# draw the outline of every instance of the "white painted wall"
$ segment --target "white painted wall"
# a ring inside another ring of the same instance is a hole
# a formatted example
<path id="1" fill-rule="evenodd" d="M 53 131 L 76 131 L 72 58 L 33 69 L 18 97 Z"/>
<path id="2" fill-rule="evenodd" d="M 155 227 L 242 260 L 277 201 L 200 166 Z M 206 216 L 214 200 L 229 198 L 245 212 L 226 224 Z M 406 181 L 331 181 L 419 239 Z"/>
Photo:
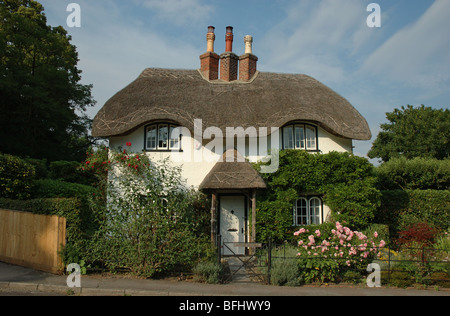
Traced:
<path id="1" fill-rule="evenodd" d="M 221 157 L 223 152 L 214 153 L 215 148 L 210 148 L 212 144 L 212 139 L 204 139 L 203 146 L 196 146 L 193 137 L 182 137 L 182 146 L 183 152 L 146 152 L 151 160 L 158 161 L 169 158 L 175 166 L 182 166 L 182 176 L 186 181 L 189 186 L 193 186 L 197 188 L 216 163 Z M 126 149 L 131 152 L 141 153 L 144 149 L 144 127 L 140 127 L 128 135 L 117 137 L 111 137 L 109 143 L 111 149 Z M 318 140 L 320 152 L 325 154 L 334 151 L 343 152 L 347 151 L 352 152 L 352 140 L 337 137 L 318 127 Z M 271 141 L 269 136 L 257 140 L 248 138 L 245 142 L 245 153 L 240 152 L 247 157 L 251 162 L 255 162 L 265 157 L 268 152 L 260 152 L 259 143 L 262 142 L 270 149 L 275 141 Z M 226 141 L 223 142 L 222 152 L 227 148 Z M 279 138 L 279 145 L 282 145 L 280 129 Z M 131 147 L 126 146 L 127 142 L 131 143 Z M 238 147 L 236 143 L 234 147 Z"/>

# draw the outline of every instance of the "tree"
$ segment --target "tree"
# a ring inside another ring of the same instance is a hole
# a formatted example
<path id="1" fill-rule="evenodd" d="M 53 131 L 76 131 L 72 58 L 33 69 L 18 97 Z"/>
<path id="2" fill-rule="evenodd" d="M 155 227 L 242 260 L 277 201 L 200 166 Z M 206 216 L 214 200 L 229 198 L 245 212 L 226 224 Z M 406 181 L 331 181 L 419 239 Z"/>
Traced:
<path id="1" fill-rule="evenodd" d="M 372 148 L 367 155 L 371 158 L 381 158 L 385 163 L 392 158 L 404 157 L 410 159 L 417 157 L 424 157 L 442 159 L 449 157 L 450 147 L 450 111 L 447 109 L 435 109 L 422 105 L 416 108 L 408 104 L 407 107 L 402 106 L 401 109 L 394 109 L 394 111 L 385 114 L 390 123 L 381 124 L 381 131 L 374 142 Z"/>
<path id="2" fill-rule="evenodd" d="M 0 151 L 16 155 L 53 160 L 67 159 L 82 160 L 87 148 L 91 143 L 88 133 L 91 122 L 85 114 L 86 108 L 95 104 L 91 94 L 92 85 L 80 85 L 81 71 L 77 68 L 78 56 L 75 46 L 70 43 L 71 38 L 62 26 L 54 27 L 48 26 L 42 5 L 34 0 L 2 0 L 0 4 L 0 93 L 1 97 L 0 110 Z"/>

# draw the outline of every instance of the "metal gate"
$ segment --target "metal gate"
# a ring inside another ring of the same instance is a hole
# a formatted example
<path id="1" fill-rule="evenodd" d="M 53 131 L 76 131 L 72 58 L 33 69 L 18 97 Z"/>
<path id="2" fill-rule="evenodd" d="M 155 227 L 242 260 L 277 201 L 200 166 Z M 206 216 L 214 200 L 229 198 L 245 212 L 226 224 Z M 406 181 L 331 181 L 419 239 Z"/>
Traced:
<path id="1" fill-rule="evenodd" d="M 217 236 L 218 252 L 218 259 L 219 263 L 225 261 L 228 263 L 229 271 L 228 281 L 233 282 L 260 282 L 265 283 L 269 281 L 267 276 L 270 271 L 270 259 L 267 244 L 247 242 L 229 242 L 223 241 L 220 235 Z M 235 250 L 245 248 L 244 255 L 238 254 L 243 252 Z M 223 254 L 224 252 L 228 254 L 225 257 Z"/>

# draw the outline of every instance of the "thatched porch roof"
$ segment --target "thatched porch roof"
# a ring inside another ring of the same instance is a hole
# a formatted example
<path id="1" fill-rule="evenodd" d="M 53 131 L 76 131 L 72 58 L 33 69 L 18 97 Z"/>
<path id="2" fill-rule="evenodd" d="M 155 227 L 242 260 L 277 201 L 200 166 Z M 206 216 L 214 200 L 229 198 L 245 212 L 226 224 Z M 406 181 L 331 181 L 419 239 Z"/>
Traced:
<path id="1" fill-rule="evenodd" d="M 266 184 L 257 171 L 241 156 L 237 150 L 233 149 L 228 149 L 223 155 L 221 161 L 217 162 L 216 164 L 200 185 L 199 190 L 229 190 L 240 189 L 238 190 L 247 189 L 266 189 Z M 227 162 L 227 158 L 233 157 L 233 162 Z"/>

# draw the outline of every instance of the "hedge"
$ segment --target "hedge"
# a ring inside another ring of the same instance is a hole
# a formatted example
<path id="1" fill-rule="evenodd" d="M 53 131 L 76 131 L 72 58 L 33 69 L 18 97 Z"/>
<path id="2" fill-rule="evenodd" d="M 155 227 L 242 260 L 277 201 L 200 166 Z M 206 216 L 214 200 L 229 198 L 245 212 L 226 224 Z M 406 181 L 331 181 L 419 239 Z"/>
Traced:
<path id="1" fill-rule="evenodd" d="M 445 231 L 449 229 L 450 221 L 450 190 L 389 190 L 387 191 L 382 191 L 381 205 L 376 214 L 375 222 L 388 225 L 392 236 L 397 234 L 396 233 L 412 224 L 423 221 L 428 223 L 440 230 Z"/>
<path id="2" fill-rule="evenodd" d="M 77 197 L 83 199 L 87 196 L 96 194 L 98 190 L 94 187 L 81 184 L 67 182 L 59 180 L 47 179 L 41 179 L 33 181 L 33 190 L 31 196 L 33 198 L 54 198 L 63 197 L 67 198 L 72 197 Z"/>
<path id="3" fill-rule="evenodd" d="M 403 157 L 391 159 L 374 169 L 377 176 L 379 188 L 383 190 L 395 190 L 399 189 L 408 190 L 446 190 L 450 189 L 450 159 L 439 160 L 431 158 L 422 158 L 418 157 L 410 160 Z"/>

